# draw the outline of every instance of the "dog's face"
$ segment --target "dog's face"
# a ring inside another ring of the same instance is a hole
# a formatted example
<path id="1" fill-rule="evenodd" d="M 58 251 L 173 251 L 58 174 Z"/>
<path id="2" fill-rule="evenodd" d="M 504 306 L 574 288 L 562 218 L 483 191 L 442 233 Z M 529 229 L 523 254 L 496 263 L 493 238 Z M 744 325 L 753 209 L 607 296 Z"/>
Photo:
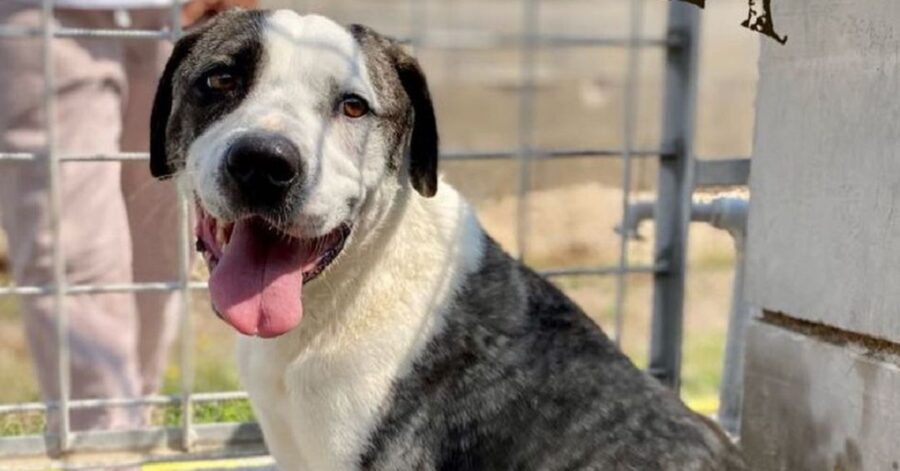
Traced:
<path id="1" fill-rule="evenodd" d="M 409 185 L 425 197 L 435 194 L 437 182 L 437 131 L 427 85 L 417 63 L 396 43 L 360 26 L 342 27 L 321 16 L 301 16 L 289 11 L 263 12 L 231 11 L 178 41 L 161 80 L 151 118 L 151 172 L 159 178 L 177 175 L 196 194 L 198 213 L 198 247 L 211 267 L 210 290 L 215 310 L 241 333 L 277 336 L 296 326 L 302 313 L 301 287 L 335 263 L 348 239 L 366 237 L 353 232 L 366 215 L 395 199 L 384 193 L 401 193 Z"/>

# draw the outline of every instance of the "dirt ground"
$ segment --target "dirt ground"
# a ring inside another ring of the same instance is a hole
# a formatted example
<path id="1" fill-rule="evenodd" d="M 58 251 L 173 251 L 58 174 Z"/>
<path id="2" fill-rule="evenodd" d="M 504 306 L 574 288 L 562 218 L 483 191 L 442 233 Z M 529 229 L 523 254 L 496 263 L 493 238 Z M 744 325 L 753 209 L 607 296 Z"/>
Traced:
<path id="1" fill-rule="evenodd" d="M 536 163 L 532 171 L 527 261 L 537 267 L 611 265 L 618 259 L 618 239 L 613 230 L 621 216 L 621 164 L 613 158 L 560 160 Z M 542 49 L 537 53 L 536 115 L 532 142 L 539 147 L 621 147 L 623 81 L 626 56 L 623 50 L 582 48 Z M 509 48 L 484 51 L 421 49 L 417 52 L 429 77 L 438 112 L 443 145 L 446 150 L 512 149 L 519 143 L 518 120 L 520 50 Z M 696 153 L 703 158 L 750 155 L 758 37 L 739 26 L 746 2 L 709 2 L 704 17 Z M 684 394 L 700 408 L 714 408 L 731 288 L 733 249 L 728 234 L 695 223 L 691 228 L 684 356 Z M 286 5 L 327 14 L 345 22 L 364 22 L 401 37 L 421 32 L 448 38 L 470 38 L 491 31 L 518 32 L 521 18 L 520 2 L 505 0 L 472 0 L 415 2 L 389 0 L 271 1 L 269 5 Z M 486 229 L 507 248 L 515 251 L 516 162 L 452 162 L 442 165 L 446 178 L 473 202 Z M 540 31 L 547 34 L 582 34 L 618 37 L 627 33 L 627 3 L 623 0 L 546 0 L 541 3 Z M 0 385 L 0 403 L 34 400 L 37 396 L 15 299 L 0 297 Z M 210 314 L 201 296 L 196 305 L 197 387 L 205 391 L 238 387 L 231 359 L 232 334 Z M 663 81 L 663 54 L 659 49 L 641 50 L 636 147 L 651 149 L 658 145 Z M 648 274 L 628 277 L 623 347 L 640 366 L 645 362 L 652 288 Z M 595 319 L 610 332 L 615 285 L 612 277 L 555 279 Z M 632 184 L 638 198 L 651 197 L 656 175 L 652 159 L 637 159 Z M 644 34 L 662 36 L 667 0 L 646 0 Z M 652 223 L 642 228 L 644 240 L 631 242 L 629 256 L 633 264 L 649 264 L 652 256 Z M 174 363 L 168 374 L 168 390 L 177 386 L 177 368 Z M 2 259 L 0 254 L 0 278 L 6 280 Z M 417 18 L 418 27 L 409 27 L 410 18 Z"/>

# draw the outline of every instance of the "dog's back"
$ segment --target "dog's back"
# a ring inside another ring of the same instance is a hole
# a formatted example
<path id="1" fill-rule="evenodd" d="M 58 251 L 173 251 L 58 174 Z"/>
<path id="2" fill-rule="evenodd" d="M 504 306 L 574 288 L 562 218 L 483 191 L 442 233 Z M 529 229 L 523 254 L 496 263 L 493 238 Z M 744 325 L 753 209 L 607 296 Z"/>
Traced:
<path id="1" fill-rule="evenodd" d="M 580 309 L 552 285 L 504 253 L 491 239 L 487 241 L 481 269 L 468 275 L 446 318 L 447 325 L 415 363 L 412 372 L 396 382 L 389 410 L 373 436 L 362 462 L 363 468 L 384 470 L 405 469 L 482 470 L 517 469 L 686 470 L 744 470 L 741 458 L 726 438 L 650 377 L 639 371 Z"/>

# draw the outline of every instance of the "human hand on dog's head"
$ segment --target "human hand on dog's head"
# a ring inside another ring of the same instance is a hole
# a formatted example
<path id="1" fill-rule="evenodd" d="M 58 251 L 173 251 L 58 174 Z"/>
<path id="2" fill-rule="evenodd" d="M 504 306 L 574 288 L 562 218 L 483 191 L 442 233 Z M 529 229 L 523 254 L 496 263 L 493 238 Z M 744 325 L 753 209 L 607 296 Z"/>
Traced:
<path id="1" fill-rule="evenodd" d="M 255 9 L 258 5 L 258 0 L 189 0 L 182 9 L 182 22 L 184 26 L 192 26 L 203 22 L 219 13 L 228 9 L 237 7 L 245 9 Z"/>

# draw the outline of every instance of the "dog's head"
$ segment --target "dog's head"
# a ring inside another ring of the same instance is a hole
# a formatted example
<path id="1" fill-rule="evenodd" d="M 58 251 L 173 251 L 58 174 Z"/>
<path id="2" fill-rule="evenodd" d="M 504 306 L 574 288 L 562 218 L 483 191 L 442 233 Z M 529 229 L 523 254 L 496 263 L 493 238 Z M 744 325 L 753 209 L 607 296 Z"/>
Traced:
<path id="1" fill-rule="evenodd" d="M 276 337 L 296 326 L 302 313 L 301 287 L 335 263 L 349 238 L 364 238 L 366 213 L 382 211 L 402 194 L 417 197 L 407 187 L 428 198 L 436 193 L 438 141 L 435 118 L 426 82 L 417 62 L 395 42 L 361 26 L 343 27 L 321 16 L 300 16 L 290 11 L 231 11 L 179 40 L 160 80 L 151 118 L 151 171 L 158 179 L 176 175 L 195 193 L 198 211 L 198 246 L 211 268 L 210 289 L 215 311 L 242 333 Z"/>

